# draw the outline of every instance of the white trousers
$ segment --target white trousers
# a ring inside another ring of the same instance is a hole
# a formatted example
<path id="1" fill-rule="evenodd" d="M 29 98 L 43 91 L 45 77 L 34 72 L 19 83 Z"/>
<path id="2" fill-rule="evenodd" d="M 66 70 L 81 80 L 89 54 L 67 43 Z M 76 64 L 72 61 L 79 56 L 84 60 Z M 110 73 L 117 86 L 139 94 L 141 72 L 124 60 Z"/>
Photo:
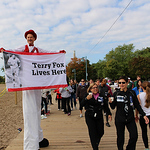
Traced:
<path id="1" fill-rule="evenodd" d="M 22 95 L 23 97 L 23 107 L 24 125 L 24 150 L 38 150 L 39 148 L 39 142 L 43 140 L 43 132 L 40 126 L 41 120 L 41 90 L 26 90 L 28 91 L 23 91 Z"/>

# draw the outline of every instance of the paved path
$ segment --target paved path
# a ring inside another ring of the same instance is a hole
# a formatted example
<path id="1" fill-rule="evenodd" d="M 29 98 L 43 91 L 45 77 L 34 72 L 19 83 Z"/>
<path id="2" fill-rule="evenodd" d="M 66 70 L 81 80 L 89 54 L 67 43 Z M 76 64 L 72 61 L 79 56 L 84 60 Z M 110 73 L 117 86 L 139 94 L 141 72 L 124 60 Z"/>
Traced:
<path id="1" fill-rule="evenodd" d="M 79 110 L 73 110 L 71 116 L 68 116 L 61 111 L 57 111 L 57 104 L 54 100 L 54 105 L 51 105 L 51 114 L 45 119 L 41 120 L 41 126 L 43 130 L 44 136 L 45 137 L 50 141 L 50 146 L 46 148 L 42 148 L 39 150 L 92 150 L 91 145 L 89 139 L 88 132 L 84 117 L 82 118 L 79 117 Z M 116 143 L 116 132 L 114 124 L 114 118 L 113 121 L 109 124 L 111 124 L 111 127 L 106 127 L 105 125 L 105 133 L 100 143 L 99 149 L 102 150 L 117 150 Z M 16 138 L 16 139 L 12 140 L 10 144 L 6 149 L 7 150 L 22 150 L 23 148 L 23 132 L 20 132 Z M 137 150 L 144 150 L 144 146 L 141 137 L 141 131 L 138 124 L 139 137 L 138 139 L 137 146 Z M 128 137 L 128 133 L 126 132 L 125 137 L 126 135 L 125 146 L 127 143 Z M 112 111 L 113 115 L 113 119 L 115 111 Z"/>

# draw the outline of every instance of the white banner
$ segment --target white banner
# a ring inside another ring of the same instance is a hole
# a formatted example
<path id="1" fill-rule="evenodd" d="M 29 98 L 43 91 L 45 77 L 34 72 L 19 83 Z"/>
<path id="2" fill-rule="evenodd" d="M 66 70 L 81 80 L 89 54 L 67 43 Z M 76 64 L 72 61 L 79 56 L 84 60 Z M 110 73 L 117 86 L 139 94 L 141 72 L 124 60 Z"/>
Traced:
<path id="1" fill-rule="evenodd" d="M 20 52 L 4 51 L 3 53 L 4 63 L 5 75 L 5 79 L 7 90 L 11 92 L 12 91 L 32 90 L 39 89 L 47 89 L 54 88 L 63 87 L 67 86 L 66 77 L 66 75 L 65 54 L 63 53 L 58 52 L 54 53 L 28 53 Z"/>

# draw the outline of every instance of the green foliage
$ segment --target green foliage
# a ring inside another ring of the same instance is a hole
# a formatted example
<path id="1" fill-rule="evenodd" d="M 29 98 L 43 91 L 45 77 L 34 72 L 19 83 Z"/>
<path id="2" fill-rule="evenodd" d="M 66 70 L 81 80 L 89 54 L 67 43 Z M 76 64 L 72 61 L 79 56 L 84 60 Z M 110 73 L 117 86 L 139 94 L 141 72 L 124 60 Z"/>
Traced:
<path id="1" fill-rule="evenodd" d="M 129 63 L 129 72 L 132 77 L 136 78 L 137 75 L 141 75 L 142 79 L 148 80 L 150 77 L 150 64 L 149 66 L 150 62 L 150 58 L 148 57 L 140 57 L 140 55 L 137 59 L 136 57 L 132 59 Z"/>
<path id="2" fill-rule="evenodd" d="M 135 57 L 141 56 L 142 57 L 150 57 L 150 48 L 148 47 L 146 48 L 141 49 L 143 50 L 139 50 L 135 51 Z"/>
<path id="3" fill-rule="evenodd" d="M 112 49 L 108 54 L 107 53 L 105 58 L 107 62 L 108 61 L 112 59 L 114 59 L 118 61 L 118 62 L 122 62 L 126 63 L 126 61 L 129 61 L 132 57 L 133 59 L 134 53 L 133 52 L 134 48 L 133 44 L 125 45 L 125 44 L 122 46 L 119 45 L 119 46 L 115 48 L 115 50 Z"/>
<path id="4" fill-rule="evenodd" d="M 113 49 L 107 54 L 106 55 L 103 61 L 101 60 L 99 60 L 96 64 L 92 65 L 97 72 L 97 76 L 100 77 L 108 77 L 114 80 L 119 78 L 119 76 L 124 75 L 131 77 L 131 79 L 136 79 L 136 75 L 141 75 L 143 79 L 148 79 L 149 77 L 150 72 L 149 71 L 149 66 L 148 64 L 150 64 L 148 58 L 150 58 L 150 48 L 148 48 L 148 47 L 141 50 L 138 50 L 134 51 L 134 47 L 133 44 L 128 44 L 130 45 L 123 44 L 125 45 L 121 46 L 120 45 L 114 49 Z M 135 57 L 136 58 L 140 59 L 139 61 L 135 61 Z M 141 59 L 139 57 L 139 56 L 144 57 Z M 147 60 L 147 64 L 144 63 L 146 63 Z M 140 66 L 139 64 L 140 62 Z"/>
<path id="5" fill-rule="evenodd" d="M 117 60 L 113 59 L 112 59 L 108 61 L 107 60 L 105 71 L 104 69 L 105 73 L 105 76 L 103 77 L 108 77 L 114 80 L 118 78 L 119 78 L 120 74 L 121 74 L 123 73 L 119 71 L 122 71 L 119 69 L 119 65 Z"/>
<path id="6" fill-rule="evenodd" d="M 106 60 L 106 68 L 104 69 L 105 75 L 106 76 L 114 80 L 115 78 L 116 80 L 119 76 L 124 75 L 129 76 L 128 67 L 128 62 L 134 57 L 134 53 L 133 52 L 134 48 L 133 44 L 126 45 L 124 44 L 123 46 L 119 46 L 114 50 L 112 49 L 108 54 L 107 53 L 105 58 Z"/>
<path id="7" fill-rule="evenodd" d="M 0 76 L 0 83 L 5 83 L 5 78 L 2 76 Z"/>
<path id="8" fill-rule="evenodd" d="M 103 71 L 105 67 L 106 69 L 106 61 L 104 60 L 99 60 L 97 63 L 93 64 L 92 65 L 92 66 L 95 71 L 95 73 L 94 73 L 96 77 L 96 79 L 100 78 L 104 76 L 104 72 Z"/>

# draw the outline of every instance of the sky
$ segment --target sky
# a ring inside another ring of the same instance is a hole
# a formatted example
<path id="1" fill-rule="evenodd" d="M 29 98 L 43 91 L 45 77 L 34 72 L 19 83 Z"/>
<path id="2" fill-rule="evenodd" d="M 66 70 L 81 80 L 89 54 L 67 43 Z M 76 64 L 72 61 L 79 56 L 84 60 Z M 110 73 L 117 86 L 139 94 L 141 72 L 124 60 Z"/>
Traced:
<path id="1" fill-rule="evenodd" d="M 108 54 L 110 50 L 115 49 L 118 45 L 129 44 L 133 43 L 135 47 L 135 50 L 150 47 L 150 17 L 149 12 L 150 4 L 150 0 L 0 0 L 0 47 L 4 47 L 6 49 L 12 49 L 17 48 L 26 44 L 26 40 L 24 37 L 24 33 L 28 30 L 33 29 L 37 34 L 37 39 L 35 42 L 35 46 L 39 47 L 46 50 L 53 51 L 66 50 L 66 64 L 70 62 L 73 55 L 74 50 L 77 58 L 87 57 L 91 64 L 96 63 L 100 60 L 103 60 L 106 54 Z M 3 65 L 3 61 L 4 60 L 0 59 L 0 69 Z M 0 71 L 0 76 L 5 74 Z M 128 6 L 129 2 L 131 4 Z M 0 57 L 2 57 L 1 53 Z"/>

